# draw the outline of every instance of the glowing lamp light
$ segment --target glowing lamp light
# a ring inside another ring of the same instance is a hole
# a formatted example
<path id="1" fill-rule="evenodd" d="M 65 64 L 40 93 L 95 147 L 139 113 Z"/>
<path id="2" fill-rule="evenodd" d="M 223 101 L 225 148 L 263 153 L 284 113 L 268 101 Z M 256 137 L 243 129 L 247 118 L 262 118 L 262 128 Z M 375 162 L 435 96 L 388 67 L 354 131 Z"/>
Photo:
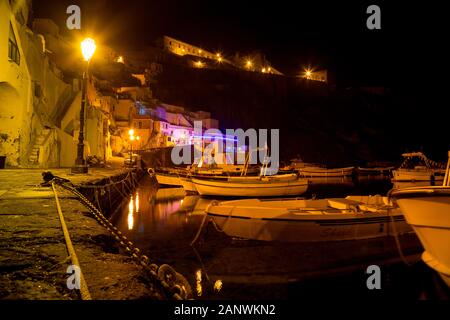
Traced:
<path id="1" fill-rule="evenodd" d="M 220 291 L 222 288 L 223 284 L 222 280 L 218 279 L 220 280 L 215 281 L 213 288 L 214 288 L 214 291 L 219 292 L 220 292 Z"/>
<path id="2" fill-rule="evenodd" d="M 262 68 L 262 73 L 265 73 L 266 72 L 266 68 Z"/>
<path id="3" fill-rule="evenodd" d="M 132 136 L 134 135 L 134 130 L 132 129 L 131 128 L 128 132 L 129 135 Z"/>
<path id="4" fill-rule="evenodd" d="M 309 79 L 310 79 L 312 75 L 312 71 L 310 70 L 306 70 L 305 73 L 306 78 Z"/>
<path id="5" fill-rule="evenodd" d="M 252 65 L 252 61 L 248 60 L 247 59 L 246 65 L 247 67 L 251 67 Z"/>
<path id="6" fill-rule="evenodd" d="M 86 61 L 90 61 L 96 50 L 96 45 L 94 40 L 90 38 L 86 38 L 81 42 L 81 46 L 82 54 L 85 60 Z"/>
<path id="7" fill-rule="evenodd" d="M 135 138 L 132 134 L 130 137 L 130 141 L 134 141 L 135 139 Z"/>
<path id="8" fill-rule="evenodd" d="M 140 136 L 137 136 L 136 139 L 138 142 L 140 140 Z"/>
<path id="9" fill-rule="evenodd" d="M 124 63 L 124 60 L 123 56 L 119 56 L 116 61 L 118 63 Z"/>

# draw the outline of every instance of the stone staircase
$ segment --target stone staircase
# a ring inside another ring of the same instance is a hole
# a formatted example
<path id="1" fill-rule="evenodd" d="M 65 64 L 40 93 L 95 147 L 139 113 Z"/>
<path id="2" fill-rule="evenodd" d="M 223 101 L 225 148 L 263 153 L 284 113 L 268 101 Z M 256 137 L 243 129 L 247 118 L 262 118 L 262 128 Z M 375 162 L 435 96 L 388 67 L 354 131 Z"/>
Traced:
<path id="1" fill-rule="evenodd" d="M 40 149 L 43 145 L 49 136 L 51 132 L 51 128 L 44 128 L 36 138 L 34 142 L 33 146 L 29 155 L 28 160 L 30 164 L 38 164 L 39 162 L 39 155 Z"/>

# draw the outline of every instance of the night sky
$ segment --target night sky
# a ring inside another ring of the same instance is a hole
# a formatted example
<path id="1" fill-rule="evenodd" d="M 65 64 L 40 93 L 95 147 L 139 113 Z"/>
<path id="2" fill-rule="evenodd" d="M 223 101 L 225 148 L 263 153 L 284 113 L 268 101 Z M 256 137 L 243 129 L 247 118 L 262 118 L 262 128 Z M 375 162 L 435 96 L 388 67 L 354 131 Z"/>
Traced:
<path id="1" fill-rule="evenodd" d="M 122 1 L 112 0 L 64 1 L 34 0 L 34 17 L 48 17 L 54 19 L 63 30 L 66 17 L 65 8 L 71 4 L 79 4 L 82 10 L 83 27 L 89 30 L 104 42 L 113 46 L 127 46 L 140 47 L 153 44 L 155 39 L 165 34 L 213 50 L 219 50 L 226 54 L 232 54 L 237 51 L 244 53 L 260 49 L 273 65 L 288 75 L 298 74 L 304 67 L 326 68 L 336 73 L 341 84 L 383 85 L 399 84 L 413 81 L 406 73 L 420 77 L 437 73 L 442 66 L 434 67 L 437 57 L 444 54 L 444 44 L 432 39 L 441 36 L 443 41 L 445 22 L 444 12 L 435 7 L 414 4 L 404 1 L 395 1 L 396 4 L 370 1 L 244 1 L 175 1 L 171 0 L 157 1 L 132 0 Z M 382 8 L 382 30 L 368 30 L 366 26 L 366 6 L 376 3 Z"/>

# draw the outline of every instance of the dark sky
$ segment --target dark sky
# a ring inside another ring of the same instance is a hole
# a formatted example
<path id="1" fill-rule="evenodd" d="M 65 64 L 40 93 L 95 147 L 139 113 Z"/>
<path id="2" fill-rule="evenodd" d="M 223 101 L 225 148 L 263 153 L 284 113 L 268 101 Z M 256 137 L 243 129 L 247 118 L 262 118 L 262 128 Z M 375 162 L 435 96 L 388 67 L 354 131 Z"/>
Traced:
<path id="1" fill-rule="evenodd" d="M 94 34 L 107 44 L 125 46 L 144 46 L 152 43 L 158 37 L 165 34 L 213 50 L 219 50 L 226 54 L 231 54 L 237 51 L 244 53 L 259 49 L 275 67 L 290 75 L 298 73 L 306 66 L 327 68 L 333 71 L 342 82 L 379 85 L 386 85 L 408 83 L 412 81 L 411 76 L 425 77 L 437 75 L 443 66 L 436 64 L 441 56 L 445 57 L 445 12 L 442 8 L 425 4 L 418 5 L 407 1 L 392 1 L 388 2 L 374 1 L 259 1 L 211 0 L 207 1 L 139 0 L 56 0 L 34 0 L 35 17 L 52 17 L 63 29 L 66 17 L 65 10 L 69 4 L 79 4 L 82 10 L 82 17 L 85 29 L 92 29 Z M 367 30 L 366 25 L 366 7 L 371 4 L 379 4 L 382 14 L 382 30 Z"/>

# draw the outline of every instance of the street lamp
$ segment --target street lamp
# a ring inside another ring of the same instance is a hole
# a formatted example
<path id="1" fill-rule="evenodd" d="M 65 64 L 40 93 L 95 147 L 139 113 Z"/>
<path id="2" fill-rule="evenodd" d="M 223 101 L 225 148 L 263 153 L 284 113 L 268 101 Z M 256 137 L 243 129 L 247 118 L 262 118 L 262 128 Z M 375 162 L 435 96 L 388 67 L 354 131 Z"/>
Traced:
<path id="1" fill-rule="evenodd" d="M 308 69 L 308 70 L 305 71 L 306 80 L 307 79 L 311 79 L 312 73 L 312 71 Z"/>
<path id="2" fill-rule="evenodd" d="M 133 149 L 133 141 L 135 140 L 134 131 L 135 130 L 131 129 L 128 131 L 130 142 L 130 158 L 129 156 L 130 161 L 130 165 L 132 165 Z"/>
<path id="3" fill-rule="evenodd" d="M 86 162 L 84 158 L 84 126 L 85 110 L 87 102 L 87 91 L 88 79 L 89 63 L 96 49 L 96 45 L 94 40 L 90 38 L 87 38 L 81 42 L 81 49 L 83 57 L 86 62 L 84 69 L 83 75 L 82 96 L 80 112 L 80 125 L 78 141 L 77 150 L 77 157 L 75 161 L 75 166 L 71 170 L 72 173 L 88 173 L 88 168 Z"/>

